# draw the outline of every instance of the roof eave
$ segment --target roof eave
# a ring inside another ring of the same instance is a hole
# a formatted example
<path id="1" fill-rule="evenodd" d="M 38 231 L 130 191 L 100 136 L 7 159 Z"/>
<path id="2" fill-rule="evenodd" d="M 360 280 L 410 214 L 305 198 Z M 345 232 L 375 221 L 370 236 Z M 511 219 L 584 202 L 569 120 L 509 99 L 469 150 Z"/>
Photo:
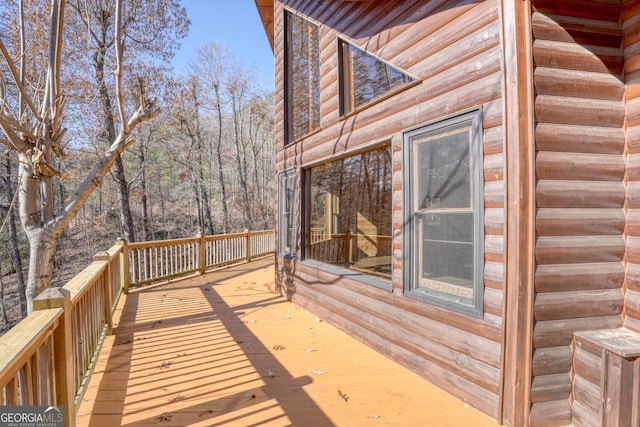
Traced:
<path id="1" fill-rule="evenodd" d="M 274 47 L 274 0 L 255 0 L 255 3 L 266 33 L 269 42 L 273 53 Z"/>

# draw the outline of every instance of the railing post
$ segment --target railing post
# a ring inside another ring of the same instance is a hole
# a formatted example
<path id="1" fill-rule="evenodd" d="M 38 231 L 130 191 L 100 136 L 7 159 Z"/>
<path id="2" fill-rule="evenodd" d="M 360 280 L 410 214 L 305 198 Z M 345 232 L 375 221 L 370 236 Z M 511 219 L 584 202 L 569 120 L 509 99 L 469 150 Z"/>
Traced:
<path id="1" fill-rule="evenodd" d="M 246 250 L 246 261 L 249 262 L 251 261 L 251 235 L 250 231 L 247 229 L 245 230 L 246 246 L 245 244 Z"/>
<path id="2" fill-rule="evenodd" d="M 201 275 L 205 274 L 206 270 L 206 242 L 204 233 L 200 233 L 199 236 L 199 270 Z"/>
<path id="3" fill-rule="evenodd" d="M 56 403 L 64 408 L 64 426 L 75 427 L 75 405 L 74 400 L 76 392 L 74 377 L 74 369 L 72 339 L 72 323 L 70 292 L 63 288 L 48 288 L 35 298 L 33 302 L 34 310 L 43 310 L 55 308 L 62 308 L 63 312 L 60 324 L 53 330 L 53 335 Z"/>
<path id="4" fill-rule="evenodd" d="M 127 241 L 121 238 L 116 242 L 122 246 L 120 253 L 120 262 L 121 286 L 123 294 L 128 294 L 130 284 L 129 271 L 129 263 L 128 248 Z"/>
<path id="5" fill-rule="evenodd" d="M 111 277 L 110 270 L 110 257 L 108 252 L 104 251 L 100 251 L 94 255 L 94 261 L 100 262 L 104 262 L 106 266 L 103 276 L 102 288 L 104 297 L 103 301 L 105 321 L 107 325 L 107 335 L 112 335 L 113 331 L 113 322 L 111 308 L 113 302 L 112 300 L 110 278 Z"/>
<path id="6" fill-rule="evenodd" d="M 350 264 L 352 260 L 352 243 L 351 230 L 347 230 L 345 237 L 345 261 Z"/>

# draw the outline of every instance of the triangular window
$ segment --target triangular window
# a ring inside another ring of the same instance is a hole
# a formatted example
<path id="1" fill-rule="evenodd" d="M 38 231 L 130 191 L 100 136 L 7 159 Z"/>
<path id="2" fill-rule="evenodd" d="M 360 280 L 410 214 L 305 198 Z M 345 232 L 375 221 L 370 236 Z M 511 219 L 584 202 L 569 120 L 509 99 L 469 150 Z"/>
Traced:
<path id="1" fill-rule="evenodd" d="M 394 67 L 373 55 L 339 38 L 339 48 L 338 46 L 340 76 L 339 80 L 340 88 L 340 115 L 344 116 L 353 112 L 368 104 L 382 99 L 401 90 L 417 81 L 415 78 Z"/>

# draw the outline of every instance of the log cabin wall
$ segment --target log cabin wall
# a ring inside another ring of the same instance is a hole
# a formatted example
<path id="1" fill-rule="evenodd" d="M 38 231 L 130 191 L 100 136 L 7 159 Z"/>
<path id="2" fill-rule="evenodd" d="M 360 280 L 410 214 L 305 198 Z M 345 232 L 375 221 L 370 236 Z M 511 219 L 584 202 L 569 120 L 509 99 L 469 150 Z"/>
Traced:
<path id="1" fill-rule="evenodd" d="M 570 1 L 532 0 L 532 14 L 536 133 L 536 259 L 531 404 L 530 425 L 563 425 L 571 423 L 571 380 L 573 331 L 614 328 L 622 324 L 625 241 L 625 109 L 624 58 L 622 46 L 623 33 L 620 21 L 620 4 L 615 1 Z"/>
<path id="2" fill-rule="evenodd" d="M 625 57 L 624 67 L 626 87 L 626 102 L 627 112 L 626 121 L 627 143 L 627 250 L 627 267 L 625 309 L 625 327 L 640 332 L 640 0 L 624 1 L 622 10 L 623 24 L 623 42 Z"/>
<path id="3" fill-rule="evenodd" d="M 314 267 L 300 259 L 303 228 L 298 228 L 298 251 L 295 259 L 276 258 L 276 281 L 283 292 L 305 308 L 493 417 L 500 420 L 501 410 L 504 271 L 505 186 L 503 174 L 505 164 L 503 123 L 501 26 L 498 0 L 368 1 L 361 2 L 345 1 L 286 0 L 275 2 L 276 123 L 277 147 L 276 163 L 278 172 L 296 166 L 299 178 L 301 168 L 380 141 L 390 141 L 393 152 L 393 268 L 391 289 L 385 290 Z M 425 123 L 476 106 L 482 106 L 483 120 L 485 232 L 484 309 L 480 318 L 460 314 L 403 296 L 402 229 L 403 225 L 402 132 Z M 284 8 L 318 24 L 320 31 L 320 51 L 321 129 L 285 147 L 284 68 Z M 418 78 L 422 82 L 343 120 L 339 116 L 337 42 L 339 36 Z M 300 227 L 302 201 L 298 190 L 297 208 Z"/>

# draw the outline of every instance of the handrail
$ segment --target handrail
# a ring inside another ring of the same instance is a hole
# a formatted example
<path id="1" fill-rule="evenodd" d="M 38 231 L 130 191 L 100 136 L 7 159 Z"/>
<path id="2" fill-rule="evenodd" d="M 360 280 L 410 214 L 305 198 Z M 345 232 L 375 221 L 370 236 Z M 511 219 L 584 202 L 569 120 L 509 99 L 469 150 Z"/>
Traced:
<path id="1" fill-rule="evenodd" d="M 203 274 L 209 269 L 264 256 L 275 251 L 275 230 L 260 231 L 162 241 L 131 243 L 120 241 L 107 251 L 96 253 L 93 262 L 61 288 L 49 288 L 34 300 L 34 311 L 0 338 L 0 406 L 36 405 L 59 405 L 64 407 L 65 426 L 75 426 L 75 415 L 105 337 L 113 332 L 112 316 L 121 294 L 128 291 L 131 286 L 138 286 L 193 273 Z"/>
<path id="2" fill-rule="evenodd" d="M 190 238 L 132 243 L 123 242 L 123 253 L 127 254 L 126 260 L 124 292 L 128 293 L 129 289 L 196 273 L 204 274 L 207 270 L 243 261 L 248 261 L 275 252 L 275 230 L 263 230 L 219 235 L 201 236 Z"/>

